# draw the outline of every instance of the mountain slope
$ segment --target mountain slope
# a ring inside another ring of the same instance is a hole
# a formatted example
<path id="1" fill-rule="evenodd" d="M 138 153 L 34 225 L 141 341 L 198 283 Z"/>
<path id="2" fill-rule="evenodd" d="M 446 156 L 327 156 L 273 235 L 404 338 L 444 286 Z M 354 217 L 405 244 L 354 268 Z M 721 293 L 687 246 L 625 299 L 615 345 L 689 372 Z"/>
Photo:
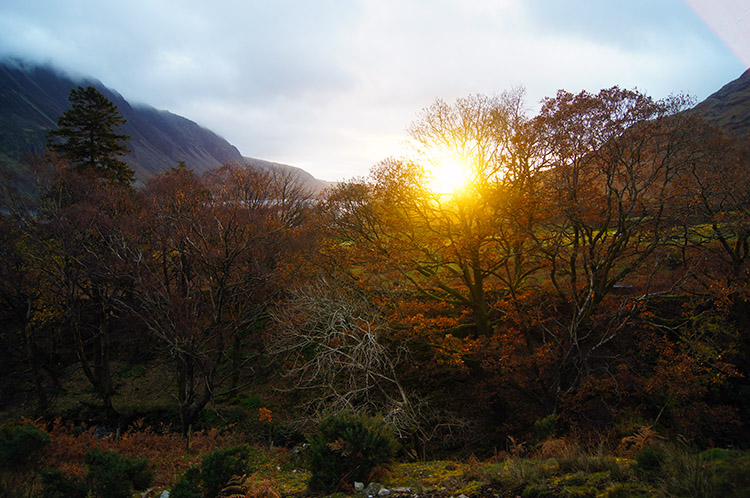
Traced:
<path id="1" fill-rule="evenodd" d="M 295 174 L 313 191 L 318 192 L 330 185 L 297 168 L 252 158 L 244 158 L 236 148 L 220 136 L 188 119 L 166 111 L 161 111 L 145 105 L 131 105 L 119 93 L 107 88 L 99 80 L 74 78 L 49 67 L 28 64 L 18 61 L 2 61 L 0 65 L 0 160 L 13 164 L 20 162 L 27 153 L 40 153 L 44 151 L 48 132 L 56 127 L 58 117 L 71 106 L 68 99 L 72 87 L 94 85 L 117 106 L 120 113 L 128 122 L 119 130 L 131 137 L 128 148 L 132 151 L 122 159 L 135 171 L 138 179 L 143 181 L 183 161 L 196 172 L 201 173 L 227 163 L 244 163 L 267 170 L 272 169 Z"/>
<path id="2" fill-rule="evenodd" d="M 316 194 L 334 185 L 336 183 L 314 178 L 310 173 L 300 168 L 281 163 L 274 162 L 250 157 L 243 157 L 243 162 L 248 165 L 260 169 L 260 170 L 284 175 L 288 175 L 299 180 Z"/>
<path id="3" fill-rule="evenodd" d="M 707 122 L 735 133 L 738 139 L 745 140 L 750 137 L 750 68 L 737 79 L 727 84 L 694 107 L 693 111 L 702 115 Z"/>

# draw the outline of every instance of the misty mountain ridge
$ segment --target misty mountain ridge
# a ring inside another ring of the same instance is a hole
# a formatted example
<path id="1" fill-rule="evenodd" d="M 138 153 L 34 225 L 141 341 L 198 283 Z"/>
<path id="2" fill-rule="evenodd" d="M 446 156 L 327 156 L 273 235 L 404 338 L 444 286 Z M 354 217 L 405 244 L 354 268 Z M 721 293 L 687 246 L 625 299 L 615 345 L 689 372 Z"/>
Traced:
<path id="1" fill-rule="evenodd" d="M 135 172 L 138 179 L 144 181 L 183 162 L 199 174 L 228 163 L 245 164 L 265 171 L 293 175 L 316 194 L 332 184 L 318 179 L 307 172 L 294 166 L 243 156 L 236 147 L 215 133 L 184 117 L 143 104 L 131 104 L 119 93 L 105 86 L 101 81 L 86 77 L 76 77 L 51 66 L 34 64 L 18 60 L 0 60 L 0 160 L 17 165 L 27 153 L 41 153 L 45 150 L 48 132 L 57 127 L 57 120 L 62 113 L 71 107 L 69 100 L 70 90 L 78 86 L 94 86 L 116 105 L 120 114 L 128 121 L 118 131 L 132 137 L 127 145 L 131 152 L 122 158 Z"/>
<path id="2" fill-rule="evenodd" d="M 104 86 L 102 82 L 88 77 L 74 76 L 50 65 L 42 65 L 15 59 L 0 60 L 0 162 L 18 165 L 28 153 L 41 153 L 45 150 L 48 132 L 56 128 L 59 116 L 70 107 L 69 97 L 71 89 L 77 86 L 93 85 L 116 105 L 120 113 L 128 122 L 119 130 L 131 137 L 128 147 L 132 152 L 122 158 L 135 172 L 138 179 L 143 181 L 175 166 L 182 161 L 199 174 L 227 163 L 244 164 L 266 171 L 294 175 L 316 194 L 333 184 L 314 178 L 311 174 L 297 167 L 266 160 L 243 156 L 237 148 L 215 133 L 184 117 L 143 104 L 131 104 L 117 92 Z M 726 84 L 692 109 L 710 123 L 735 134 L 740 141 L 750 139 L 750 69 L 735 80 Z"/>

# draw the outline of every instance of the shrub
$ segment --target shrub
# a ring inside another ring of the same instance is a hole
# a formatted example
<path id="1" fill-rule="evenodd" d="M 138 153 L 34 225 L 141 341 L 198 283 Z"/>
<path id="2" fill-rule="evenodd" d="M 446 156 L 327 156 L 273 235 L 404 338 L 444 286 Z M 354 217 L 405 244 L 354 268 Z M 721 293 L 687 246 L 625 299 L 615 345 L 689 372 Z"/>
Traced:
<path id="1" fill-rule="evenodd" d="M 12 424 L 4 426 L 0 431 L 0 466 L 7 469 L 12 468 L 20 468 L 24 467 L 41 456 L 41 451 L 50 441 L 50 436 L 45 432 L 32 425 L 28 424 L 20 425 Z"/>
<path id="2" fill-rule="evenodd" d="M 171 498 L 216 498 L 234 476 L 244 475 L 247 471 L 247 464 L 251 449 L 246 445 L 235 446 L 217 449 L 205 455 L 199 466 L 190 467 L 175 484 L 170 494 Z"/>
<path id="3" fill-rule="evenodd" d="M 42 474 L 42 493 L 41 498 L 86 498 L 88 494 L 89 489 L 85 482 L 79 478 L 66 476 L 57 469 L 47 469 Z"/>
<path id="4" fill-rule="evenodd" d="M 147 488 L 153 477 L 153 473 L 145 459 L 137 459 L 125 458 L 115 452 L 101 450 L 96 448 L 89 451 L 85 456 L 85 462 L 89 469 L 86 479 L 90 485 L 94 496 L 110 498 L 129 498 L 132 494 L 132 488 L 141 490 Z"/>
<path id="5" fill-rule="evenodd" d="M 329 493 L 338 489 L 349 490 L 349 485 L 356 481 L 367 482 L 373 472 L 387 467 L 392 463 L 396 448 L 394 436 L 381 419 L 345 413 L 327 417 L 321 422 L 316 432 L 308 438 L 310 449 L 310 470 L 312 474 L 308 484 L 311 491 Z"/>
<path id="6" fill-rule="evenodd" d="M 218 449 L 208 454 L 202 459 L 200 475 L 204 498 L 215 498 L 226 485 L 233 476 L 242 475 L 246 472 L 246 465 L 249 454 L 249 448 L 245 445 L 239 445 L 230 447 Z"/>
<path id="7" fill-rule="evenodd" d="M 664 449 L 660 446 L 649 446 L 638 452 L 635 456 L 637 467 L 642 470 L 648 472 L 657 471 L 661 469 L 666 459 L 666 454 Z"/>
<path id="8" fill-rule="evenodd" d="M 170 498 L 202 498 L 202 495 L 200 487 L 200 467 L 190 467 L 175 484 L 171 489 Z"/>
<path id="9" fill-rule="evenodd" d="M 557 431 L 558 417 L 555 413 L 534 421 L 534 432 L 537 440 L 541 441 L 553 438 Z"/>
<path id="10" fill-rule="evenodd" d="M 41 464 L 42 450 L 50 441 L 50 435 L 30 424 L 11 424 L 0 428 L 0 496 L 20 496 L 29 494 L 29 490 L 34 487 Z"/>

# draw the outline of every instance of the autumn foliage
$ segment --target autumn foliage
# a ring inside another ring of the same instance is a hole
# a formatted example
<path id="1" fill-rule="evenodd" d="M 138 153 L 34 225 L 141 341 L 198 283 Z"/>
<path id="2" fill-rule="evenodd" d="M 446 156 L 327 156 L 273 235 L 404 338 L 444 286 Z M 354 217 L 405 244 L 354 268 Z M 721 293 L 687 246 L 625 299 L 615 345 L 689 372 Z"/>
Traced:
<path id="1" fill-rule="evenodd" d="M 315 200 L 294 178 L 230 164 L 200 177 L 182 164 L 135 187 L 70 166 L 58 156 L 39 161 L 39 194 L 37 199 L 8 201 L 0 217 L 0 293 L 3 344 L 9 353 L 3 372 L 15 385 L 2 387 L 3 401 L 17 405 L 28 398 L 52 440 L 44 458 L 67 475 L 83 477 L 84 454 L 94 447 L 145 458 L 154 463 L 158 485 L 170 484 L 202 454 L 229 442 L 229 435 L 214 428 L 236 425 L 237 432 L 267 445 L 299 443 L 321 421 L 336 413 L 377 412 L 398 437 L 405 459 L 456 453 L 488 454 L 508 448 L 508 441 L 605 440 L 617 445 L 650 429 L 668 437 L 680 435 L 701 446 L 748 444 L 748 298 L 748 182 L 746 149 L 687 111 L 689 101 L 680 95 L 657 101 L 641 93 L 614 87 L 595 94 L 563 92 L 543 101 L 538 115 L 528 117 L 520 90 L 491 97 L 478 95 L 428 106 L 409 129 L 416 155 L 382 161 L 366 177 L 342 183 Z M 165 371 L 158 408 L 123 397 L 123 375 L 138 366 L 150 374 L 158 363 Z M 445 155 L 464 160 L 468 178 L 451 193 L 431 190 L 431 166 Z M 62 411 L 55 404 L 71 383 L 75 371 L 82 400 Z M 161 425 L 147 416 L 164 413 Z"/>

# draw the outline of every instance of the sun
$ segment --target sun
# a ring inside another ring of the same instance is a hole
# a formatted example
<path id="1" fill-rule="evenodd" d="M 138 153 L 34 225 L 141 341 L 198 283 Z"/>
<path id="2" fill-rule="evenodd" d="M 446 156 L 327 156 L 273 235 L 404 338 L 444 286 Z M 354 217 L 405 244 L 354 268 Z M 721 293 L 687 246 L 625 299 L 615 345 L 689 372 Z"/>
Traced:
<path id="1" fill-rule="evenodd" d="M 470 177 L 470 170 L 466 162 L 456 155 L 447 153 L 441 154 L 429 161 L 429 166 L 427 171 L 428 179 L 427 187 L 435 194 L 451 194 L 461 189 L 469 183 Z"/>

